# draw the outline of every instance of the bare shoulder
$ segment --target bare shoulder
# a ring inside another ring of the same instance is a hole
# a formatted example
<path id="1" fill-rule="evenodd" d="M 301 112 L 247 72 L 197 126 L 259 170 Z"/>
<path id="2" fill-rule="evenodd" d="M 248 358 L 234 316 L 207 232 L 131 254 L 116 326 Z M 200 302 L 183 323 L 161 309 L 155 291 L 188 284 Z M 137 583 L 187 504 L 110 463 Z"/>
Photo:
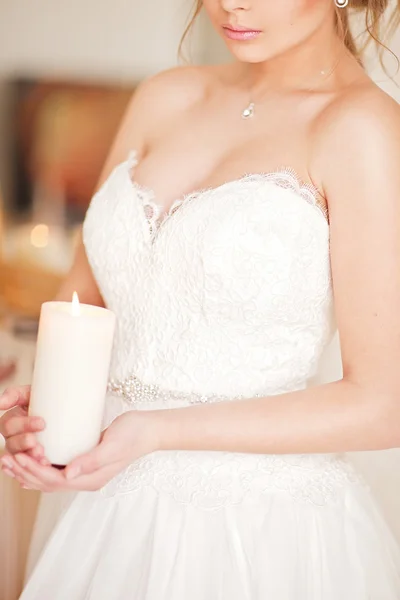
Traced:
<path id="1" fill-rule="evenodd" d="M 394 126 L 400 122 L 400 106 L 393 98 L 371 81 L 368 81 L 350 88 L 337 96 L 326 108 L 320 116 L 322 126 L 321 131 L 328 133 L 336 132 L 352 140 L 362 127 L 364 134 L 374 135 L 375 131 L 386 129 L 393 132 Z"/>
<path id="2" fill-rule="evenodd" d="M 400 106 L 395 100 L 370 80 L 367 80 L 346 90 L 340 94 L 322 111 L 315 122 L 313 144 L 316 169 L 326 185 L 340 173 L 342 179 L 349 173 L 364 172 L 364 175 L 372 176 L 375 169 L 382 169 L 382 165 L 386 164 L 388 171 L 394 159 L 399 165 L 400 153 Z"/>
<path id="3" fill-rule="evenodd" d="M 148 78 L 141 83 L 138 89 L 138 95 L 154 104 L 159 104 L 161 95 L 164 105 L 169 109 L 174 108 L 183 109 L 202 99 L 213 77 L 213 69 L 206 66 L 184 66 L 168 69 Z"/>
<path id="4" fill-rule="evenodd" d="M 202 100 L 212 85 L 215 76 L 213 68 L 190 66 L 173 68 L 159 73 L 144 80 L 137 87 L 129 101 L 119 128 L 99 181 L 99 185 L 106 180 L 113 167 L 123 161 L 131 150 L 135 149 L 139 154 L 145 153 L 153 140 L 158 138 L 163 132 L 170 131 L 174 126 L 175 121 L 186 111 Z"/>
<path id="5" fill-rule="evenodd" d="M 215 68 L 206 66 L 184 66 L 168 69 L 146 79 L 139 85 L 132 99 L 132 110 L 140 111 L 143 119 L 150 122 L 173 118 L 178 113 L 180 114 L 203 100 L 215 79 Z"/>

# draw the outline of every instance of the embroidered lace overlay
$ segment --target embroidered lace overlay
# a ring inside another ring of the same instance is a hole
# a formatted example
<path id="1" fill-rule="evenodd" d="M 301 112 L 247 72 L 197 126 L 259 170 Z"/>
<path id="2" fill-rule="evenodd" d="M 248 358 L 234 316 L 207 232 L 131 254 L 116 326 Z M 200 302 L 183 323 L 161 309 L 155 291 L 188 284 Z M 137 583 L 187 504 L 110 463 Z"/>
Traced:
<path id="1" fill-rule="evenodd" d="M 317 201 L 317 189 L 302 183 L 291 169 L 285 169 L 272 173 L 250 175 L 214 188 L 202 190 L 176 201 L 165 216 L 151 191 L 133 180 L 136 157 L 133 152 L 126 161 L 118 165 L 93 198 L 85 219 L 83 233 L 88 258 L 105 302 L 118 316 L 110 377 L 108 407 L 113 418 L 125 410 L 158 409 L 261 395 L 268 396 L 305 388 L 317 370 L 320 357 L 335 330 L 329 252 L 329 225 L 326 214 Z M 103 490 L 104 495 L 123 494 L 145 485 L 170 493 L 180 501 L 212 507 L 240 502 L 274 489 L 317 504 L 332 500 L 341 485 L 353 479 L 353 474 L 345 462 L 337 457 L 280 457 L 209 453 L 180 453 L 155 454 L 137 461 Z"/>
<path id="2" fill-rule="evenodd" d="M 365 483 L 345 459 L 337 455 L 252 455 L 230 453 L 204 452 L 163 451 L 146 456 L 135 462 L 101 489 L 101 494 L 105 497 L 124 496 L 145 488 L 151 488 L 160 493 L 170 495 L 177 503 L 192 504 L 203 509 L 216 509 L 240 504 L 244 502 L 262 503 L 263 496 L 272 493 L 279 493 L 289 497 L 297 502 L 308 503 L 318 506 L 335 505 L 342 503 L 348 486 L 366 487 Z"/>

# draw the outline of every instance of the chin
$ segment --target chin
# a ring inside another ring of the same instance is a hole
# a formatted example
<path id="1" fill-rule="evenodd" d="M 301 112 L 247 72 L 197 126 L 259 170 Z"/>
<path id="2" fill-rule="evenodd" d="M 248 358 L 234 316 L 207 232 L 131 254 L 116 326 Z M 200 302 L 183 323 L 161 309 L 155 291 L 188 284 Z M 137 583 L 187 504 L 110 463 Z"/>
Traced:
<path id="1" fill-rule="evenodd" d="M 269 53 L 265 48 L 261 49 L 254 46 L 239 47 L 239 44 L 228 44 L 228 48 L 232 55 L 238 60 L 244 62 L 255 64 L 264 62 L 273 56 L 272 52 Z"/>

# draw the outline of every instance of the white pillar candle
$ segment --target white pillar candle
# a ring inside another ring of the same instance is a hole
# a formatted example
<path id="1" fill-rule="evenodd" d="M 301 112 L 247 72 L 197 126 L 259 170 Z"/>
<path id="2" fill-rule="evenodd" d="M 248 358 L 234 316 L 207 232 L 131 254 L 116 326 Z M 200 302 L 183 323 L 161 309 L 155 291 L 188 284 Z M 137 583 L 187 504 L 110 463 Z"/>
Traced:
<path id="1" fill-rule="evenodd" d="M 29 414 L 42 417 L 46 424 L 45 429 L 37 435 L 39 442 L 43 445 L 46 457 L 55 465 L 65 465 L 78 456 L 91 450 L 98 444 L 100 438 L 115 326 L 115 315 L 110 310 L 95 306 L 80 304 L 75 292 L 73 302 L 46 302 L 42 305 L 41 310 L 29 409 Z"/>

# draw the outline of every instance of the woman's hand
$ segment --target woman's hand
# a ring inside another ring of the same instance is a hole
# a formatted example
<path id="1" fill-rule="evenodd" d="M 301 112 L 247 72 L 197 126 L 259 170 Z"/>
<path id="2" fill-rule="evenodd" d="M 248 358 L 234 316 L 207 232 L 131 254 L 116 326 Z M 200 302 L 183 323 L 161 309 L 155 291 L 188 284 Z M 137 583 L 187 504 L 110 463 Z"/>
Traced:
<path id="1" fill-rule="evenodd" d="M 117 417 L 109 427 L 103 432 L 100 443 L 90 452 L 75 459 L 62 471 L 50 466 L 43 466 L 27 454 L 18 453 L 14 456 L 6 455 L 0 460 L 6 466 L 7 472 L 12 474 L 25 488 L 36 489 L 46 492 L 52 492 L 66 490 L 79 490 L 94 491 L 100 489 L 116 475 L 131 463 L 142 456 L 159 449 L 159 426 L 158 411 L 130 411 Z"/>
<path id="2" fill-rule="evenodd" d="M 26 452 L 33 458 L 40 461 L 44 464 L 49 464 L 45 458 L 43 448 L 37 441 L 35 434 L 44 429 L 45 425 L 43 419 L 36 417 L 30 417 L 28 414 L 28 408 L 30 396 L 30 386 L 24 386 L 7 389 L 0 397 L 0 411 L 8 411 L 0 417 L 0 434 L 5 438 L 6 446 L 6 450 L 11 454 Z"/>

